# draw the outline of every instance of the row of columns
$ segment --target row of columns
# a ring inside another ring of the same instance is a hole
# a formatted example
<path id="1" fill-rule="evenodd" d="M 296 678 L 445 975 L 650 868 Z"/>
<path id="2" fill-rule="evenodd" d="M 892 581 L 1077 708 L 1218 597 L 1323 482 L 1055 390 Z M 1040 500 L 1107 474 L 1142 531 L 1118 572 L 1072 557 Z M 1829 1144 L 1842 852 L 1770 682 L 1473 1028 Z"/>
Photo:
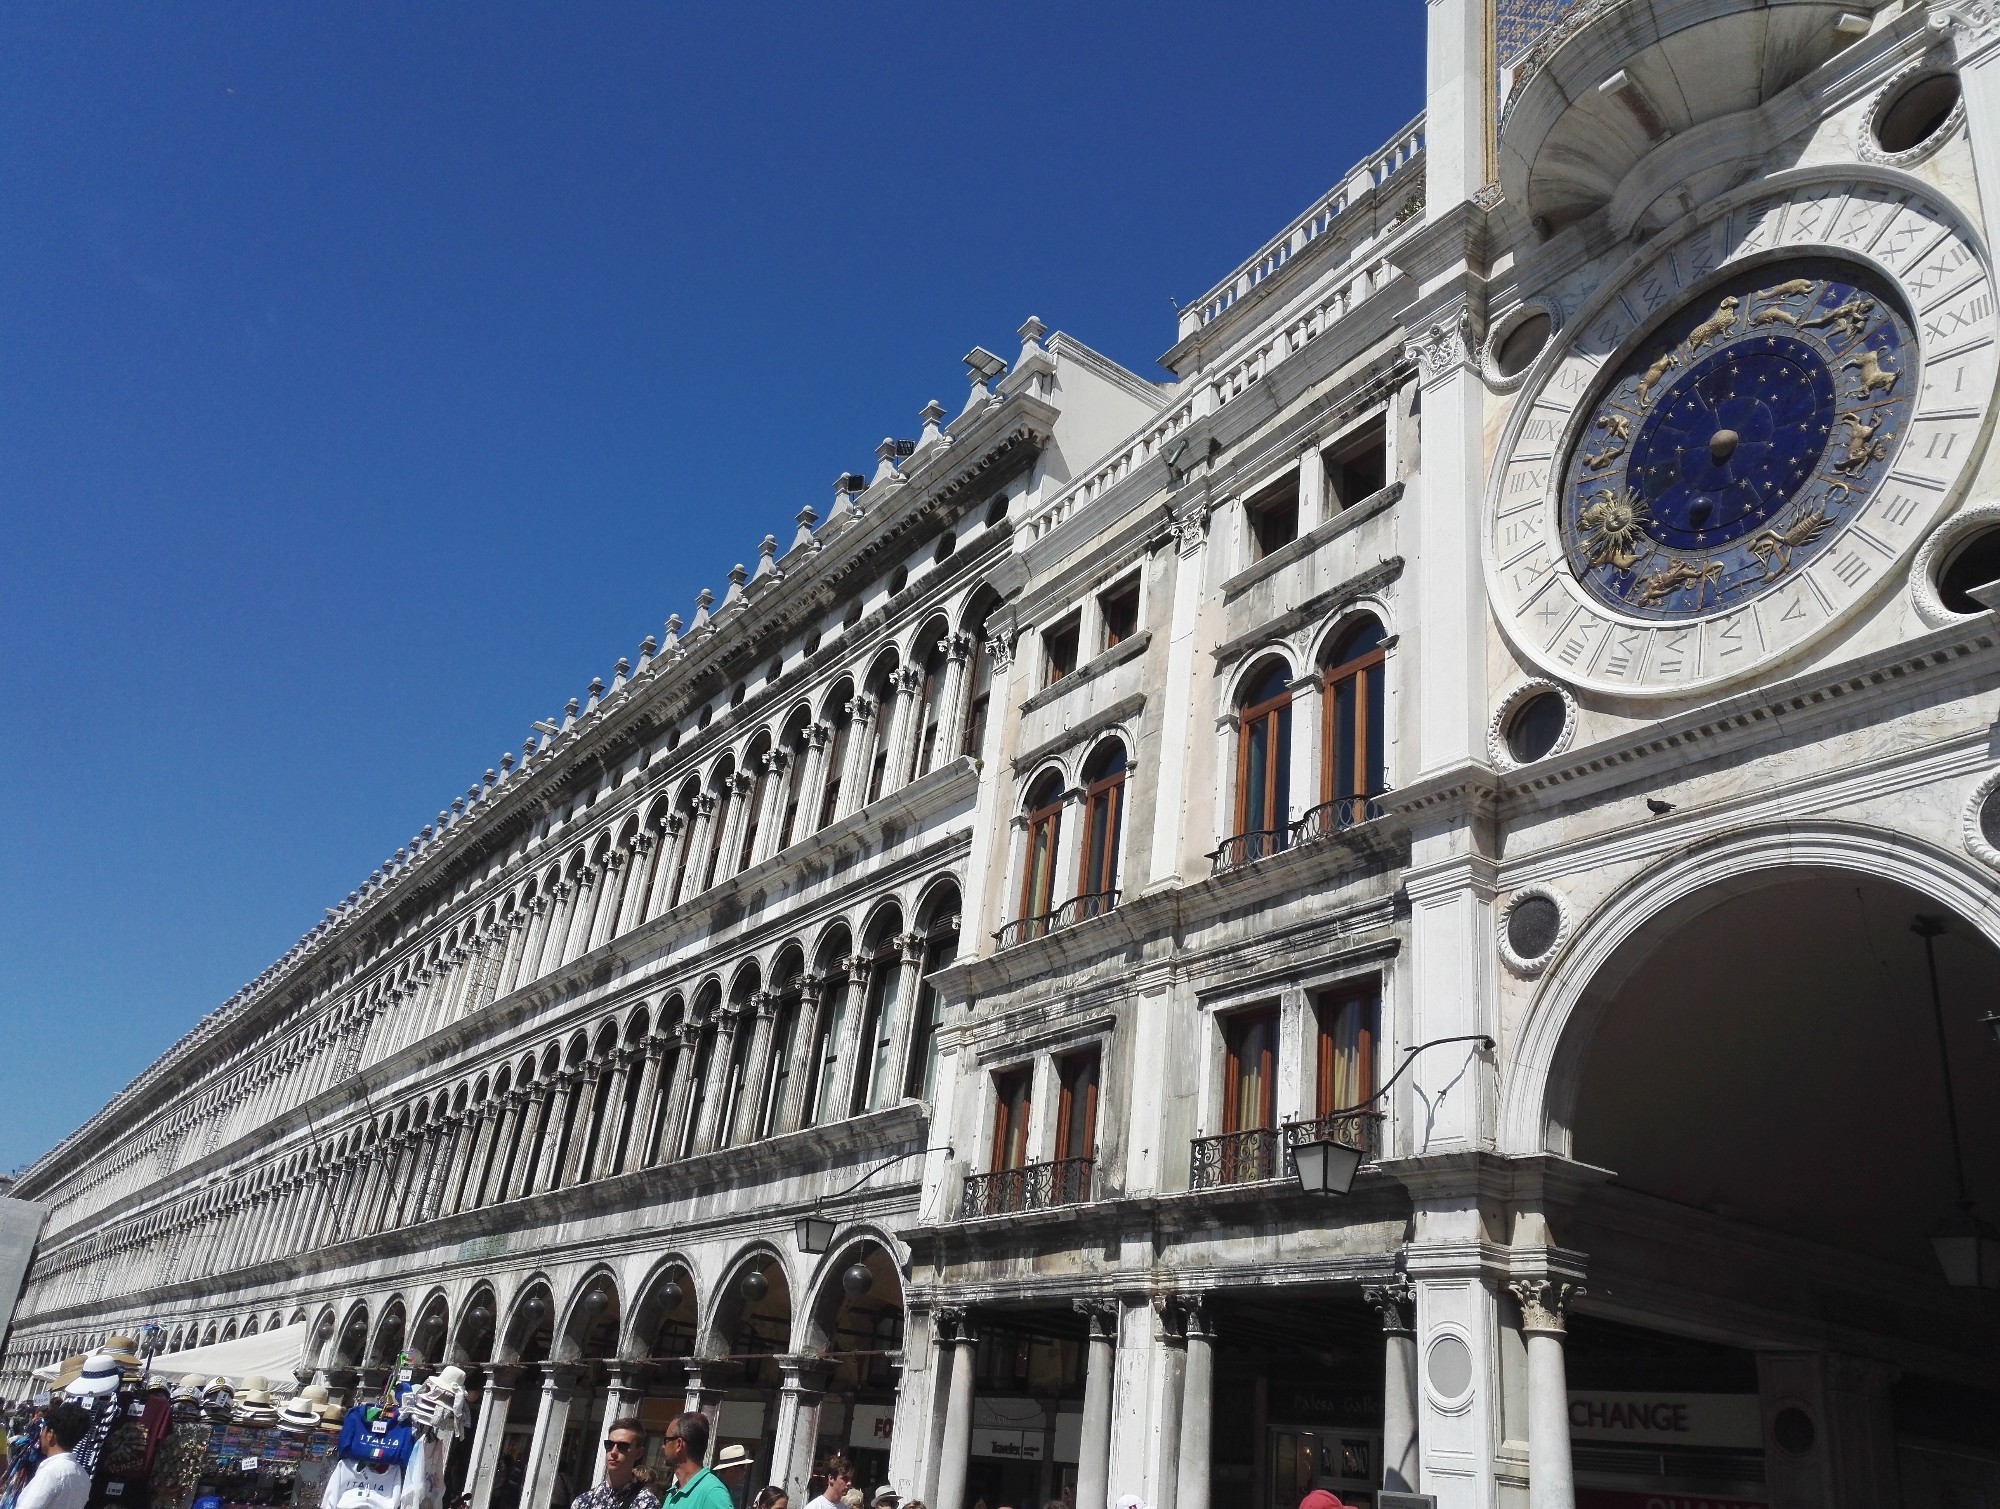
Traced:
<path id="1" fill-rule="evenodd" d="M 1209 1509 L 1213 1447 L 1215 1329 L 1201 1294 L 1154 1296 L 1146 1323 L 1158 1365 L 1120 1375 L 1120 1338 L 1141 1310 L 1117 1298 L 1091 1297 L 1072 1302 L 1088 1323 L 1085 1384 L 1077 1472 L 1076 1509 L 1106 1509 L 1118 1494 L 1139 1493 L 1156 1509 Z M 1530 1509 L 1575 1509 L 1564 1349 L 1566 1307 L 1583 1290 L 1560 1278 L 1531 1278 L 1507 1283 L 1520 1310 L 1526 1346 Z M 1382 1488 L 1412 1494 L 1424 1489 L 1420 1450 L 1424 1403 L 1420 1377 L 1416 1285 L 1400 1276 L 1362 1291 L 1380 1318 L 1384 1340 Z M 965 1306 L 939 1304 L 931 1312 L 937 1391 L 943 1399 L 935 1450 L 922 1452 L 929 1480 L 912 1490 L 939 1509 L 964 1509 L 976 1390 L 978 1329 Z M 1149 1394 L 1149 1448 L 1133 1440 L 1114 1441 L 1114 1404 L 1121 1387 Z M 1112 1482 L 1114 1457 L 1131 1481 Z"/>

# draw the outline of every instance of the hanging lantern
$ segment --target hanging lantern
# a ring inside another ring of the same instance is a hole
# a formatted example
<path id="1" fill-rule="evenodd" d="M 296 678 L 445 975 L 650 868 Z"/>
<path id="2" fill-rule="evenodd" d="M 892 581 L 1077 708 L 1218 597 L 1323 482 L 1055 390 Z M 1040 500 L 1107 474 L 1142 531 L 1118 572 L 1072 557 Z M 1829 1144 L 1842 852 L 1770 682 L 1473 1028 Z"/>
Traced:
<path id="1" fill-rule="evenodd" d="M 746 1302 L 755 1303 L 763 1299 L 769 1293 L 769 1284 L 761 1272 L 753 1270 L 745 1275 L 740 1284 L 740 1293 Z"/>
<path id="2" fill-rule="evenodd" d="M 874 1282 L 872 1273 L 864 1263 L 856 1262 L 843 1271 L 841 1281 L 843 1289 L 850 1297 L 858 1299 L 866 1295 L 873 1288 Z"/>
<path id="3" fill-rule="evenodd" d="M 467 1322 L 474 1332 L 483 1332 L 487 1326 L 491 1323 L 493 1316 L 490 1308 L 482 1304 L 473 1307 L 467 1314 Z"/>
<path id="4" fill-rule="evenodd" d="M 586 1312 L 593 1317 L 601 1315 L 608 1304 L 608 1297 L 601 1289 L 593 1289 L 584 1297 L 583 1307 Z"/>
<path id="5" fill-rule="evenodd" d="M 663 1309 L 670 1313 L 679 1309 L 685 1297 L 684 1291 L 678 1282 L 669 1279 L 659 1289 L 659 1301 Z"/>
<path id="6" fill-rule="evenodd" d="M 538 1295 L 529 1299 L 523 1307 L 525 1315 L 532 1321 L 538 1321 L 545 1315 L 547 1308 L 546 1301 Z"/>

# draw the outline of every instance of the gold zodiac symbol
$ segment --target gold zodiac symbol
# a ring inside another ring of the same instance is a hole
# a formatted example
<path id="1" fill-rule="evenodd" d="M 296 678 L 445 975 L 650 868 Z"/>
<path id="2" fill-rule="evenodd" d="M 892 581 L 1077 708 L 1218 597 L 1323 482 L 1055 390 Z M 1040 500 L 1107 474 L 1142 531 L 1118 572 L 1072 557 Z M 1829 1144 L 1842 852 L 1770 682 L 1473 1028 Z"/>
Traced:
<path id="1" fill-rule="evenodd" d="M 1662 354 L 1640 379 L 1637 390 L 1637 400 L 1639 407 L 1643 410 L 1649 407 L 1654 389 L 1664 378 L 1667 372 L 1681 364 L 1681 358 L 1677 353 L 1669 351 Z"/>
<path id="2" fill-rule="evenodd" d="M 1686 339 L 1685 348 L 1689 357 L 1713 341 L 1729 334 L 1734 327 L 1740 302 L 1738 296 L 1730 295 L 1721 300 L 1714 315 L 1693 328 Z"/>
<path id="3" fill-rule="evenodd" d="M 1835 309 L 1802 321 L 1805 327 L 1828 326 L 1835 336 L 1851 338 L 1860 333 L 1874 313 L 1874 300 L 1863 297 L 1854 297 Z"/>
<path id="4" fill-rule="evenodd" d="M 1649 514 L 1649 506 L 1644 498 L 1629 489 L 1622 493 L 1600 492 L 1579 513 L 1578 522 L 1585 534 L 1586 556 L 1591 566 L 1600 567 L 1609 564 L 1620 570 L 1627 570 L 1639 560 L 1637 545 Z"/>
<path id="5" fill-rule="evenodd" d="M 1824 504 L 1835 496 L 1832 488 L 1827 495 L 1810 510 L 1780 529 L 1766 529 L 1752 538 L 1745 547 L 1763 566 L 1762 580 L 1767 582 L 1775 579 L 1791 568 L 1794 552 L 1817 541 L 1833 524 L 1824 512 Z M 1843 493 L 1849 491 L 1843 484 L 1834 484 Z"/>
<path id="6" fill-rule="evenodd" d="M 1879 415 L 1869 424 L 1858 411 L 1840 415 L 1838 422 L 1848 426 L 1849 434 L 1844 455 L 1833 463 L 1833 468 L 1853 476 L 1871 463 L 1886 458 L 1888 440 L 1894 438 L 1893 432 L 1879 440 L 1874 437 L 1884 421 Z"/>
<path id="7" fill-rule="evenodd" d="M 1672 558 L 1664 569 L 1640 580 L 1638 602 L 1641 606 L 1656 607 L 1676 591 L 1691 585 L 1696 587 L 1696 608 L 1700 607 L 1710 584 L 1719 584 L 1725 573 L 1723 563 L 1712 561 L 1700 564 L 1681 558 Z"/>
<path id="8" fill-rule="evenodd" d="M 1900 374 L 1897 370 L 1882 367 L 1880 363 L 1882 354 L 1879 350 L 1869 349 L 1854 353 L 1841 362 L 1841 369 L 1858 368 L 1860 385 L 1853 396 L 1865 398 L 1876 389 L 1892 394 Z"/>
<path id="9" fill-rule="evenodd" d="M 1596 427 L 1604 430 L 1609 438 L 1609 443 L 1595 455 L 1584 455 L 1585 467 L 1591 470 L 1602 470 L 1625 451 L 1629 437 L 1629 421 L 1622 415 L 1615 412 L 1606 412 L 1598 417 L 1595 422 Z"/>
<path id="10" fill-rule="evenodd" d="M 1796 278 L 1765 289 L 1757 290 L 1754 296 L 1755 303 L 1773 300 L 1782 301 L 1811 295 L 1818 286 L 1813 279 Z M 1799 316 L 1784 308 L 1781 303 L 1763 309 L 1751 317 L 1750 324 L 1752 328 L 1780 322 L 1796 327 L 1799 323 Z"/>

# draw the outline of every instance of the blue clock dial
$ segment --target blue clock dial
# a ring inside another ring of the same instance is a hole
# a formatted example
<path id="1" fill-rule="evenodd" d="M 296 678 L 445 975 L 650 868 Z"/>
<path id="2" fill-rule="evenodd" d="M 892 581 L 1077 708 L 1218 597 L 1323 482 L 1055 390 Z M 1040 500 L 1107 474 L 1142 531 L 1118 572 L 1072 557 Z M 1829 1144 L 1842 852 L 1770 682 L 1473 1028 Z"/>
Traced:
<path id="1" fill-rule="evenodd" d="M 1596 600 L 1626 616 L 1667 620 L 1711 614 L 1772 589 L 1824 551 L 1885 475 L 1915 400 L 1917 351 L 1909 321 L 1878 278 L 1851 263 L 1815 262 L 1759 269 L 1712 288 L 1657 330 L 1624 361 L 1589 411 L 1566 468 L 1560 520 L 1569 566 Z"/>

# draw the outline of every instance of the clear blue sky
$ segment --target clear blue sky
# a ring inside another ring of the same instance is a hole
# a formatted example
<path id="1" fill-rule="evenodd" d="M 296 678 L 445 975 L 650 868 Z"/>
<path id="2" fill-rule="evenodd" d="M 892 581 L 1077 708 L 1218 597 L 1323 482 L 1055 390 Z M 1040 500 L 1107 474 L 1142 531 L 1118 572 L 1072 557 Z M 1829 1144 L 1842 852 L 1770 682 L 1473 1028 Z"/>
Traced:
<path id="1" fill-rule="evenodd" d="M 1171 300 L 1199 295 L 1421 107 L 1424 6 L 1416 0 L 1220 5 L 991 3 L 986 5 L 16 4 L 0 9 L 0 648 L 11 728 L 0 757 L 0 1008 L 10 1089 L 0 1101 L 0 1170 L 28 1161 L 80 1122 L 197 1018 L 258 972 L 501 753 L 739 561 L 808 503 L 824 511 L 837 472 L 868 469 L 883 434 L 913 435 L 925 399 L 962 400 L 961 353 L 977 342 L 1010 356 L 1031 312 L 1151 377 L 1174 334 Z"/>

